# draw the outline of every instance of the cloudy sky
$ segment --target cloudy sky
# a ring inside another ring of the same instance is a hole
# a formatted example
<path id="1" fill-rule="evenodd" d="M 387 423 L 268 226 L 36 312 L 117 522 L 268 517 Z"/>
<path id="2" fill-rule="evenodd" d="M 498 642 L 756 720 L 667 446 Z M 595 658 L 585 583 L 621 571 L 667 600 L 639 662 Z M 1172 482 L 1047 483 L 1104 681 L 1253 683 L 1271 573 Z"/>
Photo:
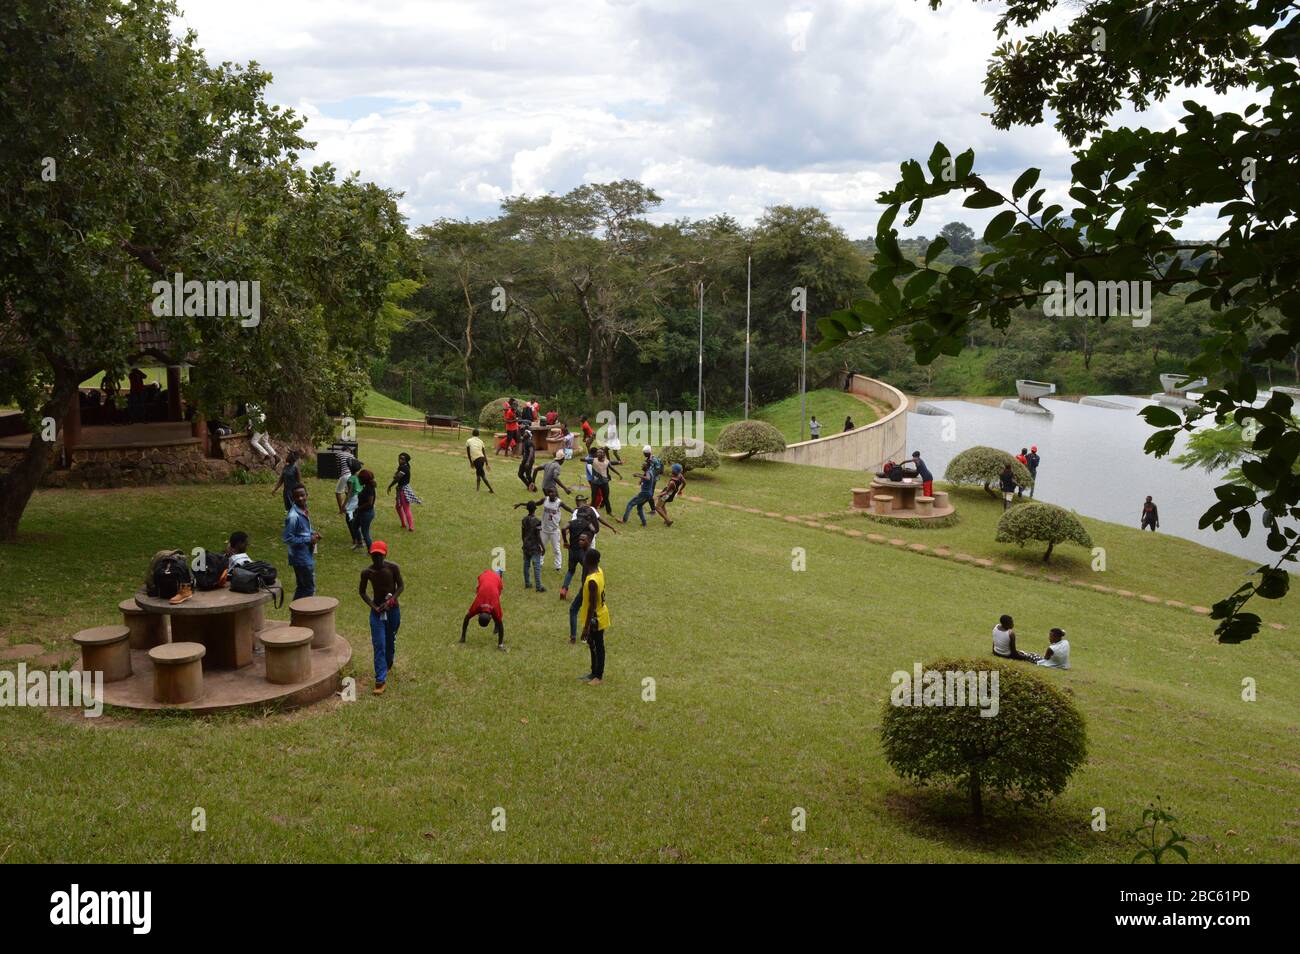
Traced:
<path id="1" fill-rule="evenodd" d="M 904 158 L 925 159 L 938 139 L 956 153 L 969 146 L 977 152 L 976 172 L 1005 187 L 1028 165 L 1043 168 L 1042 184 L 1064 202 L 1069 150 L 1049 126 L 998 133 L 981 114 L 991 108 L 981 89 L 998 5 L 952 0 L 935 13 L 921 0 L 696 0 L 511 0 L 374 2 L 370 0 L 179 0 L 210 60 L 257 61 L 275 75 L 270 98 L 308 116 L 307 137 L 319 143 L 306 162 L 327 161 L 405 194 L 401 206 L 414 226 L 442 217 L 491 217 L 505 195 L 566 191 L 585 182 L 638 177 L 664 197 L 658 220 L 728 213 L 749 224 L 770 204 L 817 205 L 854 238 L 871 236 L 880 211 L 874 197 L 894 180 Z M 956 217 L 979 229 L 992 213 L 961 209 L 959 199 L 931 205 L 909 234 L 932 234 Z M 1176 105 L 1141 117 L 1147 125 L 1170 125 L 1180 110 Z M 1188 228 L 1204 235 L 1214 220 L 1208 216 Z"/>

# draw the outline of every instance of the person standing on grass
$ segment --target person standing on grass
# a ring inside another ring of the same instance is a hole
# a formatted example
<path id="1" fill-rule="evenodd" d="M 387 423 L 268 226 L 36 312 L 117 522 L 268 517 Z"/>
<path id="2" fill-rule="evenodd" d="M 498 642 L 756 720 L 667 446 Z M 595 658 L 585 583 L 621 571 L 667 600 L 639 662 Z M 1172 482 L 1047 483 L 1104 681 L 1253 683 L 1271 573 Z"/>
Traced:
<path id="1" fill-rule="evenodd" d="M 534 471 L 532 476 L 535 483 L 538 472 L 542 473 L 542 492 L 545 494 L 558 488 L 562 490 L 567 494 L 573 493 L 560 479 L 563 463 L 565 459 L 563 449 L 557 449 L 553 460 L 548 462 L 545 466 Z"/>
<path id="2" fill-rule="evenodd" d="M 354 518 L 358 533 L 367 552 L 371 545 L 370 529 L 374 519 L 377 494 L 377 485 L 373 472 L 363 468 L 357 476 L 359 487 Z"/>
<path id="3" fill-rule="evenodd" d="M 596 510 L 587 503 L 587 498 L 580 494 L 575 497 L 575 507 L 572 512 L 569 523 L 562 532 L 563 539 L 570 552 L 570 558 L 567 572 L 562 583 L 560 594 L 561 599 L 567 598 L 570 584 L 575 573 L 581 566 L 581 554 L 578 540 L 584 536 L 589 543 L 593 543 L 601 525 L 607 527 L 617 535 L 617 530 L 610 524 L 604 521 Z"/>
<path id="4" fill-rule="evenodd" d="M 591 658 L 591 672 L 582 679 L 589 685 L 598 685 L 602 683 L 605 666 L 605 639 L 610 623 L 610 615 L 606 602 L 606 587 L 604 574 L 600 566 L 600 555 L 598 551 L 588 550 L 584 562 L 586 572 L 582 587 L 583 600 L 579 612 L 583 619 L 582 638 L 588 644 Z"/>
<path id="5" fill-rule="evenodd" d="M 362 486 L 359 475 L 360 469 L 349 477 L 348 488 L 348 495 L 343 511 L 345 519 L 352 541 L 352 548 L 354 551 L 364 546 L 357 516 L 357 510 L 359 503 L 359 496 Z"/>
<path id="6" fill-rule="evenodd" d="M 656 498 L 653 509 L 663 519 L 666 526 L 671 527 L 674 521 L 669 518 L 666 505 L 674 500 L 684 487 L 686 482 L 684 477 L 682 465 L 678 463 L 673 463 L 671 469 L 671 475 L 665 487 Z"/>
<path id="7" fill-rule="evenodd" d="M 369 548 L 372 565 L 361 572 L 359 594 L 370 610 L 370 624 L 375 674 L 374 694 L 379 695 L 385 691 L 387 679 L 394 669 L 395 638 L 400 625 L 400 611 L 398 599 L 403 591 L 404 585 L 399 566 L 387 560 L 388 547 L 384 541 L 375 541 Z M 372 595 L 367 594 L 368 586 Z"/>
<path id="8" fill-rule="evenodd" d="M 913 451 L 912 458 L 916 472 L 923 484 L 922 492 L 924 496 L 933 497 L 933 475 L 924 462 L 919 451 Z"/>
<path id="9" fill-rule="evenodd" d="M 821 425 L 814 414 L 810 420 L 809 426 L 811 439 L 819 439 L 820 437 Z"/>
<path id="10" fill-rule="evenodd" d="M 297 450 L 291 450 L 287 453 L 285 465 L 281 471 L 275 485 L 272 489 L 273 494 L 279 490 L 282 494 L 283 503 L 286 513 L 293 508 L 293 491 L 302 484 L 298 462 L 299 454 Z"/>
<path id="11" fill-rule="evenodd" d="M 536 458 L 535 447 L 531 430 L 525 426 L 521 431 L 521 449 L 520 453 L 521 459 L 517 473 L 519 478 L 527 490 L 534 493 L 537 487 L 532 482 L 532 476 Z"/>
<path id="12" fill-rule="evenodd" d="M 1026 457 L 1026 466 L 1030 473 L 1032 480 L 1029 490 L 1031 499 L 1034 497 L 1038 469 L 1041 459 L 1037 451 L 1036 445 L 1032 445 Z"/>
<path id="13" fill-rule="evenodd" d="M 466 452 L 469 463 L 475 473 L 476 481 L 475 490 L 479 490 L 481 485 L 487 485 L 490 494 L 495 494 L 485 473 L 488 463 L 484 444 L 480 436 L 479 430 L 475 428 L 466 443 Z"/>
<path id="14" fill-rule="evenodd" d="M 296 583 L 293 600 L 314 595 L 315 591 L 314 562 L 313 549 L 322 536 L 312 529 L 307 508 L 308 491 L 304 485 L 300 484 L 293 490 L 293 505 L 286 516 L 282 539 L 288 549 L 288 560 L 295 573 Z"/>
<path id="15" fill-rule="evenodd" d="M 587 554 L 594 549 L 590 537 L 585 531 L 578 535 L 577 545 L 575 551 L 578 558 L 578 565 L 580 572 L 580 577 L 577 591 L 569 606 L 570 644 L 576 644 L 578 633 L 578 619 L 583 599 L 583 586 L 586 580 L 587 572 L 585 563 Z"/>
<path id="16" fill-rule="evenodd" d="M 658 475 L 655 468 L 652 450 L 647 444 L 643 449 L 644 463 L 639 477 L 640 481 L 639 493 L 628 501 L 621 522 L 626 524 L 631 511 L 635 507 L 643 527 L 647 525 L 643 508 L 645 504 L 651 504 L 653 511 L 653 502 L 655 485 Z"/>
<path id="17" fill-rule="evenodd" d="M 542 525 L 536 514 L 537 503 L 529 500 L 525 505 L 528 512 L 521 522 L 521 534 L 523 550 L 524 584 L 526 591 L 530 586 L 529 578 L 531 568 L 537 593 L 547 592 L 542 583 L 542 558 L 545 551 L 541 530 Z"/>
<path id="18" fill-rule="evenodd" d="M 531 501 L 515 504 L 512 509 L 517 509 L 521 506 L 542 506 L 541 533 L 543 544 L 543 552 L 549 546 L 554 550 L 554 568 L 558 571 L 562 569 L 562 533 L 560 524 L 562 511 L 567 511 L 572 514 L 572 509 L 558 499 L 558 491 L 552 486 L 539 501 Z"/>
<path id="19" fill-rule="evenodd" d="M 1028 468 L 1028 448 L 1022 447 L 1020 452 L 1015 459 Z M 1017 497 L 1018 499 L 1023 497 L 1024 486 L 1018 484 L 1017 489 Z"/>
<path id="20" fill-rule="evenodd" d="M 596 435 L 594 429 L 590 423 L 588 415 L 582 415 L 580 422 L 582 437 L 587 456 L 591 456 Z"/>
<path id="21" fill-rule="evenodd" d="M 519 442 L 519 429 L 516 399 L 510 397 L 504 410 L 504 418 L 506 433 L 506 441 L 507 455 L 513 455 L 516 447 Z"/>
<path id="22" fill-rule="evenodd" d="M 593 456 L 586 458 L 590 471 L 590 481 L 593 492 L 592 506 L 598 509 L 603 508 L 607 514 L 612 515 L 612 510 L 609 493 L 611 472 L 616 476 L 622 477 L 615 467 L 608 459 L 604 448 L 597 448 Z"/>
<path id="23" fill-rule="evenodd" d="M 999 478 L 1004 504 L 1004 511 L 1011 507 L 1017 486 L 1013 469 L 1010 463 L 1006 463 Z"/>
<path id="24" fill-rule="evenodd" d="M 844 427 L 844 432 L 848 432 L 853 430 L 855 426 L 850 416 L 846 416 Z"/>
<path id="25" fill-rule="evenodd" d="M 421 502 L 410 487 L 411 475 L 411 459 L 409 453 L 401 452 L 398 458 L 398 466 L 387 489 L 390 493 L 396 485 L 395 505 L 401 526 L 408 531 L 414 531 L 413 516 L 411 508 L 411 502 Z"/>
<path id="26" fill-rule="evenodd" d="M 623 463 L 620 456 L 621 448 L 621 441 L 618 430 L 617 423 L 611 419 L 608 423 L 605 430 L 604 441 L 608 456 L 614 464 L 619 465 Z"/>
<path id="27" fill-rule="evenodd" d="M 497 648 L 504 652 L 504 631 L 501 599 L 504 573 L 500 570 L 486 570 L 478 576 L 476 593 L 473 601 L 463 620 L 460 642 L 465 644 L 467 627 L 471 618 L 477 617 L 480 627 L 486 627 L 489 621 L 495 621 L 495 631 L 498 638 Z"/>
<path id="28" fill-rule="evenodd" d="M 1149 529 L 1154 533 L 1159 525 L 1159 518 L 1158 509 L 1153 501 L 1152 496 L 1147 496 L 1142 508 L 1140 525 L 1143 530 Z"/>

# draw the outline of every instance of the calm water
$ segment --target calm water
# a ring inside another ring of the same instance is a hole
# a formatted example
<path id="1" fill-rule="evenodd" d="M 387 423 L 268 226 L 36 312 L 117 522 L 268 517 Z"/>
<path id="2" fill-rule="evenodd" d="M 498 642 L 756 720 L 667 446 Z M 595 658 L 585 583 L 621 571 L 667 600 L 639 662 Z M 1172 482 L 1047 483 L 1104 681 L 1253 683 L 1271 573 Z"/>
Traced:
<path id="1" fill-rule="evenodd" d="M 1130 397 L 1101 395 L 1104 399 L 1129 406 L 1133 410 L 1114 410 L 1049 399 L 1041 401 L 1054 415 L 1032 415 L 961 401 L 928 401 L 953 416 L 956 440 L 942 441 L 944 417 L 911 413 L 908 420 L 909 452 L 919 449 L 938 480 L 952 457 L 971 446 L 986 445 L 1018 453 L 1021 447 L 1037 445 L 1041 459 L 1035 496 L 1092 517 L 1138 528 L 1143 499 L 1150 494 L 1159 508 L 1160 533 L 1176 535 L 1234 555 L 1264 562 L 1272 559 L 1258 524 L 1244 540 L 1230 526 L 1219 532 L 1196 527 L 1201 515 L 1215 500 L 1213 489 L 1220 480 L 1200 468 L 1184 470 L 1169 460 L 1185 448 L 1186 436 L 1180 436 L 1171 455 L 1159 460 L 1143 453 L 1142 447 L 1153 430 L 1136 412 L 1152 402 Z"/>

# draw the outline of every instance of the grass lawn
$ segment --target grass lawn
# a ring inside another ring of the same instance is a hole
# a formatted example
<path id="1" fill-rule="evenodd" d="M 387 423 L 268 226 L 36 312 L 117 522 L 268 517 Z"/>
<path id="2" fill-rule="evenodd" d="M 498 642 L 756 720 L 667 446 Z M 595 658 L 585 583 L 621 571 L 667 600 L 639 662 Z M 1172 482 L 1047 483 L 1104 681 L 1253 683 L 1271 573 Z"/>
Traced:
<path id="1" fill-rule="evenodd" d="M 875 421 L 878 416 L 872 406 L 852 395 L 838 389 L 824 388 L 807 392 L 807 416 L 816 416 L 822 425 L 822 435 L 827 436 L 842 431 L 846 417 L 851 417 L 856 427 Z M 797 395 L 760 407 L 752 413 L 752 417 L 772 423 L 781 431 L 788 444 L 811 438 L 805 425 L 801 439 L 801 397 Z M 739 412 L 720 416 L 710 412 L 705 414 L 705 440 L 715 444 L 719 432 L 729 423 L 744 418 Z"/>
<path id="2" fill-rule="evenodd" d="M 505 459 L 489 472 L 499 494 L 476 493 L 458 444 L 438 436 L 361 428 L 361 452 L 386 479 L 401 447 L 413 453 L 413 483 L 429 504 L 416 510 L 417 532 L 400 533 L 391 506 L 374 523 L 407 578 L 395 676 L 385 697 L 374 698 L 365 609 L 354 593 L 364 558 L 349 551 L 327 482 L 309 481 L 322 541 L 317 591 L 341 598 L 339 627 L 352 642 L 359 697 L 292 712 L 189 717 L 108 712 L 98 720 L 54 710 L 0 708 L 0 857 L 8 861 L 847 861 L 1126 862 L 1133 854 L 1122 833 L 1157 794 L 1180 818 L 1193 861 L 1291 861 L 1299 848 L 1300 599 L 1268 606 L 1266 616 L 1289 627 L 1235 647 L 1216 644 L 1210 621 L 1189 612 L 957 563 L 707 503 L 677 503 L 677 524 L 600 533 L 612 615 L 606 685 L 585 687 L 586 648 L 570 645 L 557 572 L 546 568 L 547 595 L 523 591 L 518 551 L 521 487 Z M 877 730 L 893 672 L 940 655 L 984 655 L 1000 612 L 1015 614 L 1023 646 L 1041 651 L 1050 625 L 1070 631 L 1073 670 L 1039 674 L 1067 688 L 1088 722 L 1089 762 L 1047 808 L 1019 809 L 991 799 L 987 826 L 969 824 L 960 794 L 920 790 L 898 779 L 883 761 Z M 0 547 L 0 642 L 67 648 L 77 628 L 115 621 L 117 603 L 137 586 L 150 554 L 163 546 L 216 548 L 234 528 L 250 532 L 253 552 L 289 572 L 278 536 L 283 514 L 267 483 L 36 494 L 17 544 Z M 1249 563 L 1174 538 L 1086 520 L 1108 568 L 1093 575 L 1085 552 L 1061 547 L 1053 572 L 1205 605 L 1230 591 Z M 854 475 L 751 460 L 691 480 L 686 493 L 793 515 L 843 510 Z M 961 491 L 958 526 L 896 535 L 1032 567 L 1042 554 L 991 542 L 1000 503 Z M 509 654 L 496 653 L 490 633 L 472 624 L 468 646 L 457 645 L 461 616 L 496 546 L 507 551 L 506 631 Z M 1241 701 L 1242 678 L 1258 680 L 1258 702 Z M 1091 830 L 1094 807 L 1106 808 L 1109 831 Z M 206 810 L 207 832 L 190 831 L 193 808 Z M 871 520 L 845 516 L 835 523 L 877 532 Z M 807 831 L 790 830 L 795 807 L 807 810 Z M 794 547 L 806 551 L 806 571 L 792 570 Z M 506 831 L 490 828 L 496 807 L 506 811 Z M 644 679 L 655 679 L 655 701 L 643 701 Z"/>
<path id="3" fill-rule="evenodd" d="M 388 397 L 371 388 L 366 393 L 364 414 L 370 417 L 389 418 L 401 420 L 413 420 L 423 422 L 425 417 L 424 413 L 408 405 Z"/>

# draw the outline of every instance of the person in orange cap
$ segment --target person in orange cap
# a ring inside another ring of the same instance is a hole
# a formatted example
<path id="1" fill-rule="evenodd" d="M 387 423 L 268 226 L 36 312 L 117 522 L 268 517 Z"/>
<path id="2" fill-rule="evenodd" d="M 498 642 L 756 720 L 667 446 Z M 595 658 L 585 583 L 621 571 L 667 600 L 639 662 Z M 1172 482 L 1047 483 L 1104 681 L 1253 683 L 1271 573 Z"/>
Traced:
<path id="1" fill-rule="evenodd" d="M 1041 459 L 1038 453 L 1036 445 L 1032 445 L 1026 457 L 1026 466 L 1035 482 L 1030 485 L 1030 494 L 1031 500 L 1034 496 L 1037 473 Z"/>
<path id="2" fill-rule="evenodd" d="M 400 623 L 399 597 L 405 587 L 399 566 L 387 559 L 388 547 L 384 541 L 376 540 L 370 546 L 372 565 L 361 572 L 359 594 L 369 608 L 375 675 L 374 694 L 379 695 L 385 691 L 387 679 L 394 667 L 395 639 Z"/>

